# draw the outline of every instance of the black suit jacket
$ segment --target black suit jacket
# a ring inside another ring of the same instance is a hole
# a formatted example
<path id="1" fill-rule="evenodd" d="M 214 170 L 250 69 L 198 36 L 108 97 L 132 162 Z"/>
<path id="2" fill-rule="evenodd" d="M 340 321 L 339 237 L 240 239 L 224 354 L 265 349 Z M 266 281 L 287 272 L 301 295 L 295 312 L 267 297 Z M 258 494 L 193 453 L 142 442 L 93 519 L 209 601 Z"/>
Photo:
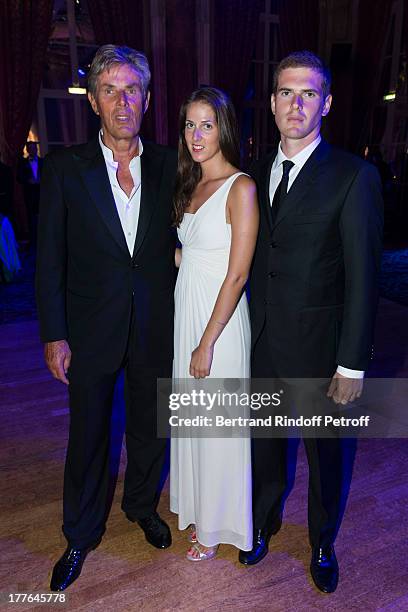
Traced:
<path id="1" fill-rule="evenodd" d="M 141 158 L 141 198 L 139 219 L 133 258 L 129 253 L 117 211 L 99 141 L 95 139 L 89 143 L 52 152 L 46 157 L 42 175 L 36 287 L 41 338 L 44 342 L 67 339 L 73 354 L 73 360 L 93 369 L 111 371 L 120 366 L 126 352 L 132 311 L 134 306 L 137 343 L 132 348 L 136 359 L 145 364 L 152 364 L 171 359 L 173 347 L 173 297 L 175 274 L 174 260 L 175 234 L 171 227 L 171 203 L 176 164 L 175 152 L 159 145 L 146 143 Z"/>
<path id="2" fill-rule="evenodd" d="M 378 297 L 377 284 L 382 245 L 383 210 L 380 180 L 377 172 L 373 166 L 350 154 L 332 147 L 322 141 L 309 158 L 293 183 L 279 211 L 275 225 L 272 225 L 269 195 L 269 184 L 271 168 L 276 152 L 257 163 L 252 171 L 258 186 L 261 213 L 260 228 L 253 264 L 250 285 L 251 297 L 252 343 L 256 343 L 265 324 L 271 356 L 274 362 L 271 366 L 276 376 L 315 377 L 331 376 L 338 364 L 352 369 L 366 370 L 372 353 L 372 337 Z"/>

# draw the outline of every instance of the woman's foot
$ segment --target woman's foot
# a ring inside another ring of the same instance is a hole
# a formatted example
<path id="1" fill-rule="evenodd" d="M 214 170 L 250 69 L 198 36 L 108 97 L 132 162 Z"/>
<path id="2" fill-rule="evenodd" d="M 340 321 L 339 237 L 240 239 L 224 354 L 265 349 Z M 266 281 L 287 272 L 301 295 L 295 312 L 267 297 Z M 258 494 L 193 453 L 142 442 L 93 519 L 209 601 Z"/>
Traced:
<path id="1" fill-rule="evenodd" d="M 215 557 L 218 549 L 218 545 L 211 547 L 206 547 L 197 542 L 189 549 L 186 556 L 188 560 L 193 561 L 202 561 L 211 559 Z"/>
<path id="2" fill-rule="evenodd" d="M 187 538 L 189 542 L 193 544 L 197 543 L 196 527 L 195 524 L 190 524 L 188 528 L 188 533 Z"/>

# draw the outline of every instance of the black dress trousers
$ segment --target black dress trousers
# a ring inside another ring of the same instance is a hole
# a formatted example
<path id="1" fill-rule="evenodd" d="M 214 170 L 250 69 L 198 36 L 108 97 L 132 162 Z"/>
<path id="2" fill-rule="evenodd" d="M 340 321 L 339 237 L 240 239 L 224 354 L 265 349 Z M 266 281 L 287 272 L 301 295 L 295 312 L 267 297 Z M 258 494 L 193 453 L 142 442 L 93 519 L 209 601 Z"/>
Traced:
<path id="1" fill-rule="evenodd" d="M 303 438 L 309 467 L 308 508 L 309 540 L 312 546 L 328 546 L 334 542 L 341 520 L 345 504 L 343 491 L 347 488 L 345 484 L 343 448 L 345 442 L 335 436 L 328 438 Z M 288 467 L 288 438 L 254 438 L 253 443 L 253 519 L 255 528 L 263 528 L 272 525 L 283 509 L 283 505 L 290 491 L 290 485 Z M 252 378 L 268 378 L 275 377 L 273 366 L 274 360 L 269 348 L 265 326 L 254 348 L 252 364 Z"/>
<path id="2" fill-rule="evenodd" d="M 93 371 L 90 358 L 73 352 L 71 366 L 69 371 L 70 426 L 64 478 L 63 532 L 72 547 L 85 548 L 98 541 L 105 531 L 110 477 L 110 431 L 113 395 L 120 369 L 111 372 Z M 156 509 L 158 498 L 158 490 L 166 449 L 166 440 L 156 438 L 156 382 L 158 377 L 171 377 L 172 360 L 143 363 L 133 349 L 137 342 L 133 309 L 130 326 L 128 346 L 123 362 L 125 378 L 126 434 L 127 461 L 122 508 L 132 519 L 144 518 Z"/>

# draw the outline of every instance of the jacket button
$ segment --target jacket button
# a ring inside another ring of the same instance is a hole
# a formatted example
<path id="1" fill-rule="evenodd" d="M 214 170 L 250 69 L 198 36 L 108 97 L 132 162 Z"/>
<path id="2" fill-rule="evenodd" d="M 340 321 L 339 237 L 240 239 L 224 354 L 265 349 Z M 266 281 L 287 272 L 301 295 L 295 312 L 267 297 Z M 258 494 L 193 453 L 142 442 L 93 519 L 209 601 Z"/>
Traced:
<path id="1" fill-rule="evenodd" d="M 273 240 L 270 244 L 271 249 L 272 248 L 276 248 L 277 247 L 277 243 L 274 241 Z"/>
<path id="2" fill-rule="evenodd" d="M 139 264 L 135 262 L 132 262 L 132 268 L 134 268 L 134 269 L 139 267 Z"/>
<path id="3" fill-rule="evenodd" d="M 275 272 L 269 272 L 268 276 L 271 278 L 273 278 L 277 276 L 277 273 Z"/>

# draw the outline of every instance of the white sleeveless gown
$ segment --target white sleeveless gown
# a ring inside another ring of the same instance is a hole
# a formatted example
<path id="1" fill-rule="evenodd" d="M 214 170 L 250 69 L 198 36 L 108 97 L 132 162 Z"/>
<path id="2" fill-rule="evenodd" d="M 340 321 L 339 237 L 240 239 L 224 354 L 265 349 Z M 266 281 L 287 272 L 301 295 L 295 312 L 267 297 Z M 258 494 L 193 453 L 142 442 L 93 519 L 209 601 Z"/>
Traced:
<path id="1" fill-rule="evenodd" d="M 191 522 L 196 524 L 198 542 L 206 546 L 213 546 L 219 543 L 231 544 L 242 550 L 250 550 L 252 546 L 252 507 L 250 437 L 222 438 L 192 438 L 171 438 L 170 490 L 170 509 L 179 515 L 179 529 L 186 529 Z M 226 203 L 229 191 L 235 179 L 243 173 L 236 173 L 227 179 L 223 185 L 193 214 L 185 213 L 178 232 L 179 239 L 182 244 L 182 260 L 179 270 L 175 293 L 175 329 L 173 379 L 191 379 L 189 368 L 192 352 L 198 345 L 210 317 L 221 286 L 227 272 L 231 242 L 231 227 L 226 222 Z M 231 318 L 215 344 L 210 378 L 250 378 L 250 326 L 247 299 L 243 294 Z"/>

